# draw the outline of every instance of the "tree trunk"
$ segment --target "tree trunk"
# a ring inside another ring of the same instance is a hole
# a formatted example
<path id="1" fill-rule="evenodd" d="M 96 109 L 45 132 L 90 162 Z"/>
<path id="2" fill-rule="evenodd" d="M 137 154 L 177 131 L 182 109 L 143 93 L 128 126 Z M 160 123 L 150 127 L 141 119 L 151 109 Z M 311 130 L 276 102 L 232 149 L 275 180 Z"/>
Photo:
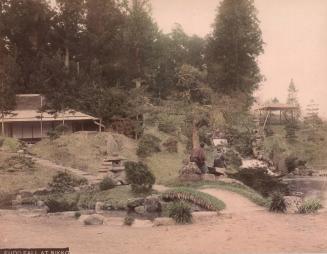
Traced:
<path id="1" fill-rule="evenodd" d="M 192 145 L 193 149 L 199 147 L 200 144 L 198 132 L 198 129 L 196 125 L 196 121 L 197 120 L 193 119 L 192 126 Z"/>
<path id="2" fill-rule="evenodd" d="M 4 121 L 4 114 L 2 111 L 1 118 L 1 135 L 4 136 L 5 136 Z"/>
<path id="3" fill-rule="evenodd" d="M 69 68 L 69 64 L 70 66 L 69 59 L 69 51 L 68 47 L 65 47 L 65 66 L 68 70 Z"/>

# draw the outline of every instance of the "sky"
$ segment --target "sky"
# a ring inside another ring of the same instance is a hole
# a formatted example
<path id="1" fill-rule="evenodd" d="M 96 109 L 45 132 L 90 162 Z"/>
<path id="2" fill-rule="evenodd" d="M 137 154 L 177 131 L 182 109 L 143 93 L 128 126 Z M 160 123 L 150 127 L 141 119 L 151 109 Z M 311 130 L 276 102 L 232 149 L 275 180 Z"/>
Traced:
<path id="1" fill-rule="evenodd" d="M 327 116 L 327 0 L 255 0 L 255 4 L 258 10 L 258 17 L 261 22 L 260 26 L 262 30 L 263 36 L 265 43 L 265 52 L 259 59 L 259 64 L 265 79 L 256 95 L 263 101 L 276 97 L 282 102 L 286 102 L 288 86 L 292 78 L 299 91 L 298 96 L 303 110 L 312 98 L 320 107 L 321 115 L 326 118 Z M 196 34 L 200 36 L 205 36 L 211 32 L 213 23 L 220 0 L 150 0 L 152 4 L 152 14 L 161 29 L 165 32 L 169 32 L 175 23 L 181 24 L 186 32 L 191 35 Z"/>

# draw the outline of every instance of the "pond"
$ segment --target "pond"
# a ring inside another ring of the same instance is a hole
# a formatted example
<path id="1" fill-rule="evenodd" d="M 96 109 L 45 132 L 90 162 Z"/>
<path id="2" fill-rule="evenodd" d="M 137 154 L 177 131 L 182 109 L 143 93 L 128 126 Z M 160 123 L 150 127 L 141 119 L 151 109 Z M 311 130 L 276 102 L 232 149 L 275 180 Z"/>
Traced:
<path id="1" fill-rule="evenodd" d="M 305 198 L 317 198 L 321 200 L 324 207 L 327 207 L 327 177 L 291 177 L 283 179 L 283 181 L 289 184 L 290 191 L 293 192 L 300 192 L 304 193 Z"/>

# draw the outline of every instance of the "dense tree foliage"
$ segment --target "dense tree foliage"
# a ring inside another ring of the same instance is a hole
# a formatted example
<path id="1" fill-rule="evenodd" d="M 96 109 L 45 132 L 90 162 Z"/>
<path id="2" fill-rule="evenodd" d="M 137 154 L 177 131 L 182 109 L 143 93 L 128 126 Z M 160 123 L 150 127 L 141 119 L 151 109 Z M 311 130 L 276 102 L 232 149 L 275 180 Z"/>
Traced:
<path id="1" fill-rule="evenodd" d="M 12 98 L 15 93 L 43 93 L 47 99 L 46 108 L 56 112 L 72 109 L 80 110 L 98 117 L 108 123 L 116 117 L 137 119 L 139 114 L 149 110 L 148 104 L 160 103 L 164 100 L 171 99 L 189 104 L 194 109 L 210 103 L 212 92 L 209 88 L 207 80 L 215 91 L 230 93 L 234 91 L 245 93 L 249 99 L 261 78 L 255 58 L 262 52 L 262 40 L 255 9 L 251 0 L 224 0 L 220 7 L 213 32 L 208 41 L 195 35 L 190 36 L 185 33 L 181 25 L 176 24 L 169 34 L 162 33 L 152 17 L 149 0 L 56 0 L 54 6 L 45 0 L 0 0 L 1 6 L 0 19 L 1 81 L 3 94 L 10 92 L 6 98 Z M 15 103 L 5 102 L 9 109 Z M 177 99 L 176 94 L 184 96 Z"/>
<path id="2" fill-rule="evenodd" d="M 212 87 L 217 91 L 229 94 L 239 91 L 248 94 L 248 104 L 250 104 L 254 90 L 258 87 L 262 79 L 256 58 L 263 52 L 263 42 L 256 11 L 253 0 L 224 0 L 220 4 L 214 25 L 213 31 L 209 38 L 206 57 L 208 69 L 208 80 Z"/>

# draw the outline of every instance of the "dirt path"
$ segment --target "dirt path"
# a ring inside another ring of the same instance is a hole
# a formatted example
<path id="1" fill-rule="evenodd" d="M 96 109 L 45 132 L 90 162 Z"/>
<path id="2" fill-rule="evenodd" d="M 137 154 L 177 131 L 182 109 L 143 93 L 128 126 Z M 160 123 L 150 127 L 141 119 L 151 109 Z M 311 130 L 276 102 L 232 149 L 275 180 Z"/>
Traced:
<path id="1" fill-rule="evenodd" d="M 238 213 L 245 213 L 257 211 L 262 211 L 265 209 L 264 208 L 257 205 L 250 201 L 244 197 L 232 192 L 224 190 L 216 189 L 203 189 L 205 190 L 200 190 L 215 197 L 216 197 L 221 200 L 226 204 L 226 208 L 221 212 L 224 213 L 229 213 L 233 214 Z"/>
<path id="2" fill-rule="evenodd" d="M 29 155 L 25 155 L 28 157 L 32 158 L 34 161 L 36 163 L 42 166 L 49 168 L 51 168 L 64 171 L 68 171 L 73 174 L 77 176 L 86 178 L 90 184 L 94 184 L 99 182 L 101 179 L 100 173 L 99 175 L 92 174 L 79 169 L 74 168 L 60 165 L 56 164 L 56 163 L 49 160 L 44 159 Z"/>
<path id="3" fill-rule="evenodd" d="M 192 225 L 142 228 L 131 228 L 117 224 L 112 224 L 100 226 L 82 226 L 79 221 L 72 218 L 48 217 L 40 217 L 34 218 L 9 214 L 0 214 L 0 248 L 27 247 L 65 247 L 69 246 L 73 254 L 105 253 L 116 254 L 120 253 L 133 254 L 193 254 L 242 253 L 321 252 L 327 252 L 327 213 L 306 216 L 273 214 L 260 211 L 246 213 L 229 214 L 203 220 Z"/>

